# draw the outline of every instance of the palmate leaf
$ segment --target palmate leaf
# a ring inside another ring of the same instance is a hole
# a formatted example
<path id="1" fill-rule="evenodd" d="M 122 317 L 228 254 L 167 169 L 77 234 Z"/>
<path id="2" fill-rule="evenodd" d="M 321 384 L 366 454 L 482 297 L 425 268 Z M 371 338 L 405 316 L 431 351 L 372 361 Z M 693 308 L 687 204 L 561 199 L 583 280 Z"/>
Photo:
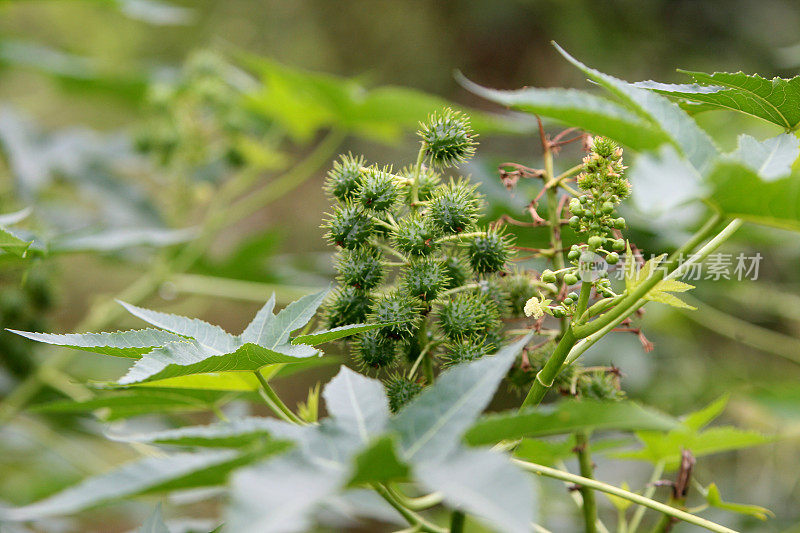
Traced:
<path id="1" fill-rule="evenodd" d="M 230 450 L 220 450 L 175 454 L 162 457 L 149 457 L 126 464 L 110 472 L 93 477 L 33 504 L 15 508 L 0 510 L 0 519 L 12 521 L 29 521 L 47 517 L 71 514 L 107 503 L 140 495 L 183 489 L 218 485 L 224 482 L 230 472 L 236 468 L 285 449 L 286 444 L 276 442 L 267 444 L 256 452 L 241 453 Z"/>
<path id="2" fill-rule="evenodd" d="M 108 434 L 109 438 L 115 441 L 162 445 L 233 448 L 247 446 L 274 434 L 285 437 L 290 430 L 282 423 L 272 418 L 246 417 L 225 422 L 221 422 L 203 426 L 191 426 L 145 434 Z"/>
<path id="3" fill-rule="evenodd" d="M 442 459 L 458 447 L 461 437 L 486 407 L 493 396 L 497 387 L 519 353 L 530 339 L 531 333 L 513 344 L 502 348 L 495 356 L 483 358 L 469 364 L 457 365 L 440 375 L 434 386 L 426 389 L 399 412 L 391 422 L 391 427 L 400 437 L 401 456 L 404 460 L 417 463 Z"/>
<path id="4" fill-rule="evenodd" d="M 588 67 L 570 55 L 558 45 L 554 44 L 559 53 L 581 70 L 592 80 L 607 90 L 643 120 L 666 135 L 672 144 L 681 151 L 702 176 L 710 170 L 719 154 L 717 149 L 711 139 L 686 112 L 666 98 L 655 93 Z"/>
<path id="5" fill-rule="evenodd" d="M 268 365 L 295 363 L 312 360 L 322 353 L 312 345 L 328 342 L 371 329 L 382 328 L 384 324 L 361 324 L 303 335 L 296 339 L 289 339 L 292 333 L 306 325 L 313 317 L 327 294 L 327 290 L 301 298 L 274 315 L 275 295 L 262 307 L 241 335 L 232 335 L 221 328 L 198 319 L 155 311 L 120 302 L 131 314 L 161 329 L 109 333 L 57 335 L 14 331 L 16 333 L 38 341 L 106 354 L 139 359 L 119 381 L 119 385 L 130 385 L 199 374 L 216 373 L 216 381 L 228 382 L 237 381 L 242 390 L 252 390 L 252 385 L 234 377 L 218 375 L 234 371 L 256 371 Z M 214 387 L 206 382 L 206 389 Z M 185 388 L 193 387 L 184 383 Z"/>
<path id="6" fill-rule="evenodd" d="M 513 109 L 535 114 L 554 119 L 566 125 L 580 128 L 592 133 L 607 136 L 636 150 L 654 149 L 670 140 L 666 135 L 623 107 L 609 100 L 581 91 L 565 89 L 549 89 L 527 88 L 511 91 L 490 89 L 479 85 L 460 75 L 458 80 L 466 89 L 486 99 Z"/>
<path id="7" fill-rule="evenodd" d="M 11 230 L 6 227 L 17 223 L 25 218 L 30 214 L 31 210 L 28 208 L 17 212 L 0 215 L 0 250 L 7 252 L 20 257 L 24 257 L 32 242 L 19 237 Z"/>
<path id="8" fill-rule="evenodd" d="M 466 442 L 472 445 L 494 444 L 502 440 L 571 433 L 580 430 L 623 430 L 627 431 L 646 430 L 668 430 L 678 426 L 678 421 L 655 410 L 641 406 L 633 402 L 607 402 L 585 400 L 560 402 L 554 407 L 542 407 L 522 412 L 513 412 L 490 415 L 478 421 L 465 435 Z"/>
<path id="9" fill-rule="evenodd" d="M 710 506 L 736 513 L 751 516 L 763 521 L 775 516 L 769 509 L 756 505 L 732 503 L 723 501 L 718 488 L 714 482 L 704 489 L 704 495 L 707 502 Z"/>
<path id="10" fill-rule="evenodd" d="M 668 470 L 679 467 L 682 450 L 688 450 L 696 457 L 757 446 L 775 441 L 775 437 L 765 435 L 759 432 L 742 430 L 729 426 L 720 426 L 702 429 L 721 413 L 727 402 L 727 397 L 723 397 L 700 410 L 685 417 L 683 424 L 666 432 L 656 431 L 642 431 L 635 434 L 643 446 L 638 450 L 613 453 L 612 457 L 653 462 L 664 461 Z"/>
<path id="11" fill-rule="evenodd" d="M 701 104 L 707 109 L 711 108 L 738 111 L 770 122 L 789 131 L 796 129 L 800 123 L 800 76 L 787 79 L 775 77 L 771 81 L 756 74 L 749 75 L 742 72 L 732 73 L 719 72 L 711 74 L 678 70 L 694 79 L 694 84 L 669 85 L 650 81 L 637 83 L 637 86 L 649 89 L 666 95 Z"/>
<path id="12" fill-rule="evenodd" d="M 170 342 L 185 340 L 182 336 L 166 331 L 148 328 L 141 330 L 77 334 L 55 334 L 28 332 L 8 329 L 12 332 L 35 341 L 53 345 L 62 346 L 105 355 L 130 358 L 137 358 L 155 348 Z"/>
<path id="13" fill-rule="evenodd" d="M 800 154 L 800 138 L 791 134 L 782 134 L 764 141 L 759 141 L 748 135 L 743 134 L 738 137 L 738 148 L 729 157 L 739 161 L 752 170 L 764 181 L 770 182 L 790 174 L 792 170 L 792 166 Z"/>
<path id="14" fill-rule="evenodd" d="M 635 290 L 638 286 L 653 275 L 666 254 L 651 258 L 639 269 L 629 244 L 626 253 L 626 259 L 624 267 L 626 290 L 630 293 Z M 695 310 L 696 308 L 687 304 L 670 293 L 675 292 L 685 292 L 695 287 L 691 285 L 677 280 L 661 280 L 644 296 L 645 300 L 666 304 L 674 307 Z"/>
<path id="15" fill-rule="evenodd" d="M 351 476 L 353 458 L 369 446 L 370 442 L 384 431 L 389 418 L 388 400 L 379 381 L 362 376 L 343 366 L 339 373 L 325 388 L 323 394 L 331 417 L 314 426 L 299 427 L 275 421 L 274 437 L 279 433 L 296 441 L 297 449 L 282 457 L 244 469 L 234 476 L 232 486 L 232 505 L 226 522 L 228 530 L 239 532 L 305 531 L 309 529 L 311 511 L 320 503 L 345 488 Z"/>
<path id="16" fill-rule="evenodd" d="M 532 482 L 526 474 L 514 466 L 505 455 L 488 449 L 472 449 L 460 448 L 441 461 L 427 463 L 424 468 L 416 469 L 416 474 L 428 489 L 441 492 L 446 503 L 456 508 L 463 509 L 482 519 L 494 530 L 515 533 L 528 533 L 534 517 L 534 495 Z"/>

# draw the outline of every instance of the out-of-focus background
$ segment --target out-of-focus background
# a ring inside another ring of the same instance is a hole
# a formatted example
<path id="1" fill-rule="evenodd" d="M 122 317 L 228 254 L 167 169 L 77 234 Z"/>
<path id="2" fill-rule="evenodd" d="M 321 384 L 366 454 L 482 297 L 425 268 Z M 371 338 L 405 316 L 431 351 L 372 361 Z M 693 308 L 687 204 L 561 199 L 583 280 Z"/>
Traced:
<path id="1" fill-rule="evenodd" d="M 4 162 L 0 177 L 0 214 L 33 205 L 39 231 L 69 253 L 41 261 L 24 273 L 10 269 L 2 274 L 2 327 L 65 332 L 98 324 L 109 330 L 141 324 L 97 303 L 133 291 L 132 286 L 159 256 L 158 246 L 181 238 L 162 229 L 196 225 L 212 188 L 246 159 L 253 168 L 252 189 L 319 153 L 319 164 L 285 179 L 288 194 L 219 231 L 188 271 L 156 285 L 144 302 L 147 306 L 201 317 L 237 333 L 271 288 L 284 301 L 331 282 L 330 253 L 319 227 L 328 203 L 320 185 L 331 160 L 339 152 L 363 153 L 370 161 L 411 163 L 417 149 L 413 123 L 372 128 L 349 127 L 302 101 L 296 107 L 253 97 L 244 108 L 264 121 L 230 111 L 227 91 L 253 91 L 253 78 L 279 92 L 282 67 L 354 79 L 353 91 L 390 85 L 414 88 L 467 107 L 503 112 L 462 89 L 453 76 L 455 70 L 490 88 L 585 86 L 584 76 L 553 51 L 552 39 L 588 65 L 627 80 L 686 81 L 676 70 L 757 72 L 765 76 L 793 76 L 800 65 L 800 6 L 790 0 L 680 1 L 439 1 L 213 0 L 157 2 L 149 0 L 6 1 L 0 1 L 0 140 Z M 724 420 L 762 431 L 788 430 L 800 421 L 800 367 L 790 359 L 800 359 L 800 241 L 789 232 L 747 226 L 723 251 L 762 254 L 758 281 L 699 281 L 695 297 L 723 313 L 709 322 L 686 313 L 651 306 L 643 320 L 645 335 L 656 347 L 648 354 L 634 335 L 620 335 L 593 348 L 589 360 L 620 365 L 627 394 L 676 415 L 698 408 L 723 394 L 732 395 Z M 24 416 L 0 429 L 0 500 L 14 505 L 29 502 L 80 479 L 88 469 L 117 463 L 130 454 L 123 447 L 92 436 L 99 426 L 87 416 Z M 745 522 L 747 531 L 792 531 L 800 517 L 798 443 L 789 441 L 702 459 L 696 470 L 701 482 L 717 481 L 726 499 L 755 503 L 772 509 L 778 517 L 768 523 Z M 529 118 L 513 118 L 517 134 L 491 127 L 482 135 L 478 159 L 468 170 L 498 211 L 523 214 L 524 189 L 511 198 L 501 186 L 493 169 L 500 160 L 538 166 L 541 149 Z M 32 371 L 30 360 L 46 361 L 53 353 L 4 332 L 0 334 L 0 396 L 9 395 Z M 724 149 L 735 148 L 735 132 L 744 129 L 757 137 L 777 133 L 757 121 L 726 114 L 710 114 L 699 119 Z M 646 251 L 667 250 L 676 243 L 674 226 L 655 226 L 647 213 L 630 212 L 633 236 Z M 125 363 L 81 353 L 64 368 L 78 379 L 105 380 L 118 376 Z M 143 508 L 132 503 L 126 514 L 98 511 L 80 525 L 86 530 L 124 531 L 135 526 Z M 333 366 L 277 381 L 275 386 L 290 404 L 305 398 L 307 387 L 332 376 Z M 230 73 L 233 89 L 208 83 L 203 94 L 173 88 L 214 68 Z M 105 251 L 79 239 L 95 228 L 117 229 L 120 241 L 146 244 Z M 597 476 L 617 482 L 639 480 L 627 463 L 601 463 Z M 191 106 L 205 98 L 214 101 L 222 127 L 198 123 Z M 563 151 L 557 164 L 565 169 L 580 161 L 578 148 Z M 333 132 L 343 132 L 333 152 L 315 151 Z M 32 398 L 33 403 L 61 396 L 47 385 Z M 22 275 L 35 277 L 38 289 L 18 290 Z M 53 522 L 50 531 L 77 530 L 75 521 Z M 521 243 L 537 243 L 543 236 L 521 235 Z M 132 235 L 130 228 L 154 228 L 149 235 Z M 519 402 L 508 392 L 497 405 Z"/>

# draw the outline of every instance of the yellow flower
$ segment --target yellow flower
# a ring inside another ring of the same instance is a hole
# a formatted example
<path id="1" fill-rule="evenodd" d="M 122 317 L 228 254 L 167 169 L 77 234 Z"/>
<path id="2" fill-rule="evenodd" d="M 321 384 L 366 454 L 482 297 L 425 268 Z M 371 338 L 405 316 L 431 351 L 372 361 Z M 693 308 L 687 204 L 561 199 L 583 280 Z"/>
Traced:
<path id="1" fill-rule="evenodd" d="M 549 302 L 549 300 L 545 300 L 534 296 L 527 301 L 524 307 L 524 312 L 526 316 L 531 317 L 535 319 L 539 319 L 543 317 L 545 312 L 544 308 Z"/>

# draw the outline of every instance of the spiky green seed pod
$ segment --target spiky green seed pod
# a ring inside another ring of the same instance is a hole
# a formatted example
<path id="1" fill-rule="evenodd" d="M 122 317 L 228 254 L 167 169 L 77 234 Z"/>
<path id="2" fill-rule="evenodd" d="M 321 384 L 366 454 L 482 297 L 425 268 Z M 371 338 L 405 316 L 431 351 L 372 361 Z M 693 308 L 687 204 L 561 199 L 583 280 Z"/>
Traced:
<path id="1" fill-rule="evenodd" d="M 356 194 L 357 201 L 365 208 L 378 212 L 382 212 L 390 209 L 394 206 L 398 199 L 400 194 L 400 189 L 393 175 L 390 168 L 379 169 L 373 166 L 365 169 L 361 176 L 358 188 Z"/>
<path id="2" fill-rule="evenodd" d="M 414 333 L 419 323 L 420 311 L 424 308 L 417 298 L 394 291 L 379 297 L 374 301 L 369 319 L 371 323 L 394 323 L 379 329 L 380 333 L 386 337 L 398 340 L 409 339 Z"/>
<path id="3" fill-rule="evenodd" d="M 443 260 L 443 264 L 449 281 L 445 289 L 452 289 L 464 285 L 470 277 L 470 272 L 469 267 L 463 257 L 457 254 L 449 255 Z"/>
<path id="4" fill-rule="evenodd" d="M 499 327 L 499 314 L 495 305 L 490 302 L 487 297 L 478 293 L 461 292 L 456 294 L 452 299 L 444 302 L 438 314 L 439 326 L 443 333 L 452 340 L 484 334 L 489 330 Z"/>
<path id="5" fill-rule="evenodd" d="M 508 296 L 511 317 L 520 317 L 524 316 L 524 307 L 528 300 L 537 295 L 537 291 L 535 286 L 531 277 L 525 274 L 520 272 L 502 278 L 501 284 Z"/>
<path id="6" fill-rule="evenodd" d="M 578 385 L 578 391 L 579 395 L 585 398 L 603 400 L 618 401 L 625 398 L 625 393 L 619 387 L 618 379 L 614 374 L 606 372 L 593 372 L 589 374 L 583 374 L 579 380 Z"/>
<path id="7" fill-rule="evenodd" d="M 422 165 L 418 177 L 418 197 L 420 201 L 425 201 L 429 199 L 436 187 L 440 185 L 442 176 L 431 167 Z M 400 175 L 410 179 L 414 176 L 414 166 L 407 166 L 401 170 Z M 410 205 L 413 201 L 411 187 L 405 187 L 405 202 Z"/>
<path id="8" fill-rule="evenodd" d="M 499 315 L 503 316 L 507 315 L 509 308 L 509 295 L 502 284 L 492 279 L 488 279 L 482 280 L 478 283 L 478 292 L 486 298 L 487 303 L 495 306 Z"/>
<path id="9" fill-rule="evenodd" d="M 336 269 L 339 273 L 338 279 L 343 284 L 352 286 L 358 289 L 370 290 L 378 286 L 384 277 L 384 268 L 382 264 L 382 256 L 379 250 L 366 246 L 352 250 L 344 250 L 337 254 Z"/>
<path id="10" fill-rule="evenodd" d="M 374 233 L 374 223 L 364 211 L 357 205 L 348 203 L 336 207 L 323 226 L 329 230 L 325 236 L 330 243 L 346 249 L 354 249 L 366 244 L 369 238 Z"/>
<path id="11" fill-rule="evenodd" d="M 490 353 L 486 344 L 481 340 L 474 338 L 468 338 L 448 342 L 445 346 L 443 357 L 443 366 L 448 367 L 467 362 L 473 361 L 481 358 Z"/>
<path id="12" fill-rule="evenodd" d="M 432 300 L 447 286 L 449 279 L 446 274 L 446 269 L 440 260 L 426 257 L 413 260 L 408 266 L 404 268 L 401 274 L 401 285 L 404 292 L 427 302 Z"/>
<path id="13" fill-rule="evenodd" d="M 371 301 L 369 295 L 366 291 L 350 286 L 343 286 L 334 291 L 329 297 L 324 308 L 325 321 L 328 328 L 340 327 L 345 325 L 362 323 L 365 321 L 371 305 Z"/>
<path id="14" fill-rule="evenodd" d="M 366 163 L 365 159 L 361 156 L 356 157 L 349 153 L 346 155 L 341 155 L 339 161 L 335 161 L 332 168 L 328 173 L 324 188 L 328 195 L 336 199 L 343 202 L 353 199 L 358 188 L 362 173 L 362 168 Z"/>
<path id="15" fill-rule="evenodd" d="M 389 367 L 395 361 L 397 348 L 395 341 L 382 335 L 376 330 L 372 330 L 360 334 L 353 349 L 354 356 L 360 367 L 377 369 Z"/>
<path id="16" fill-rule="evenodd" d="M 406 405 L 424 389 L 423 385 L 402 376 L 393 376 L 383 383 L 384 385 L 389 402 L 390 411 L 395 414 Z"/>
<path id="17" fill-rule="evenodd" d="M 427 212 L 427 217 L 441 233 L 448 234 L 461 233 L 475 224 L 480 207 L 480 198 L 476 191 L 476 186 L 470 185 L 465 180 L 459 180 L 437 187 L 429 201 Z"/>
<path id="18" fill-rule="evenodd" d="M 468 257 L 473 271 L 477 274 L 483 274 L 495 272 L 502 270 L 507 262 L 513 254 L 513 250 L 510 237 L 502 232 L 502 230 L 490 229 L 485 234 L 474 237 L 468 245 Z"/>
<path id="19" fill-rule="evenodd" d="M 427 255 L 434 251 L 439 245 L 435 242 L 440 235 L 430 220 L 417 213 L 412 213 L 398 221 L 398 228 L 392 232 L 392 238 L 397 249 L 402 252 L 411 255 Z"/>
<path id="20" fill-rule="evenodd" d="M 445 168 L 456 166 L 470 158 L 474 155 L 477 144 L 474 139 L 476 135 L 472 131 L 468 116 L 446 107 L 443 111 L 430 115 L 427 121 L 420 124 L 421 128 L 418 134 L 421 138 L 425 152 L 435 166 Z"/>

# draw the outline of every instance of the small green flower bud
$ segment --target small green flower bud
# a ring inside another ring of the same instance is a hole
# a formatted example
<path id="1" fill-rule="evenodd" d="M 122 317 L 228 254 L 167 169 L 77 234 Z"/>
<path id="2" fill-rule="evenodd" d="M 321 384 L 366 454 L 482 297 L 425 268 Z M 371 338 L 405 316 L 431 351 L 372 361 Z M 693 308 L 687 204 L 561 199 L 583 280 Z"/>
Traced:
<path id="1" fill-rule="evenodd" d="M 547 269 L 542 272 L 541 277 L 541 281 L 544 283 L 556 283 L 557 279 L 555 273 L 548 269 Z"/>
<path id="2" fill-rule="evenodd" d="M 617 239 L 613 241 L 612 242 L 612 249 L 617 252 L 622 251 L 626 249 L 626 244 L 624 239 Z"/>
<path id="3" fill-rule="evenodd" d="M 584 195 L 579 197 L 579 200 L 581 204 L 585 204 L 588 203 L 589 198 L 588 197 Z"/>
<path id="4" fill-rule="evenodd" d="M 442 112 L 432 114 L 425 123 L 421 123 L 421 128 L 418 134 L 422 139 L 423 147 L 426 153 L 431 159 L 434 165 L 443 168 L 456 166 L 474 156 L 476 143 L 474 139 L 475 135 L 472 130 L 467 116 L 446 107 Z"/>
<path id="5" fill-rule="evenodd" d="M 571 261 L 577 260 L 579 259 L 581 254 L 580 251 L 572 249 L 567 255 L 567 258 Z"/>
<path id="6" fill-rule="evenodd" d="M 616 218 L 613 222 L 613 226 L 617 229 L 624 229 L 626 226 L 626 222 L 624 218 L 622 217 L 618 217 L 620 218 Z"/>
<path id="7" fill-rule="evenodd" d="M 575 292 L 571 292 L 568 294 L 568 298 L 570 298 L 575 301 L 577 301 L 579 297 L 579 295 Z"/>
<path id="8" fill-rule="evenodd" d="M 620 258 L 619 257 L 618 253 L 614 252 L 610 253 L 606 256 L 606 262 L 611 265 L 617 264 L 618 263 Z"/>
<path id="9" fill-rule="evenodd" d="M 603 246 L 605 239 L 602 237 L 594 235 L 596 236 L 590 236 L 587 242 L 588 245 L 591 250 L 595 250 Z"/>
<path id="10" fill-rule="evenodd" d="M 572 305 L 574 302 L 573 298 L 567 297 L 565 299 L 564 297 L 563 303 L 568 306 Z"/>
<path id="11" fill-rule="evenodd" d="M 569 219 L 568 224 L 572 229 L 576 229 L 577 230 L 580 226 L 580 218 L 577 216 L 573 216 Z"/>
<path id="12" fill-rule="evenodd" d="M 568 273 L 570 274 L 565 274 L 564 279 L 565 284 L 569 286 L 574 285 L 578 283 L 578 279 L 576 275 L 574 274 Z"/>
<path id="13" fill-rule="evenodd" d="M 607 215 L 613 213 L 615 208 L 613 203 L 609 202 L 605 202 L 602 206 L 602 213 Z"/>

